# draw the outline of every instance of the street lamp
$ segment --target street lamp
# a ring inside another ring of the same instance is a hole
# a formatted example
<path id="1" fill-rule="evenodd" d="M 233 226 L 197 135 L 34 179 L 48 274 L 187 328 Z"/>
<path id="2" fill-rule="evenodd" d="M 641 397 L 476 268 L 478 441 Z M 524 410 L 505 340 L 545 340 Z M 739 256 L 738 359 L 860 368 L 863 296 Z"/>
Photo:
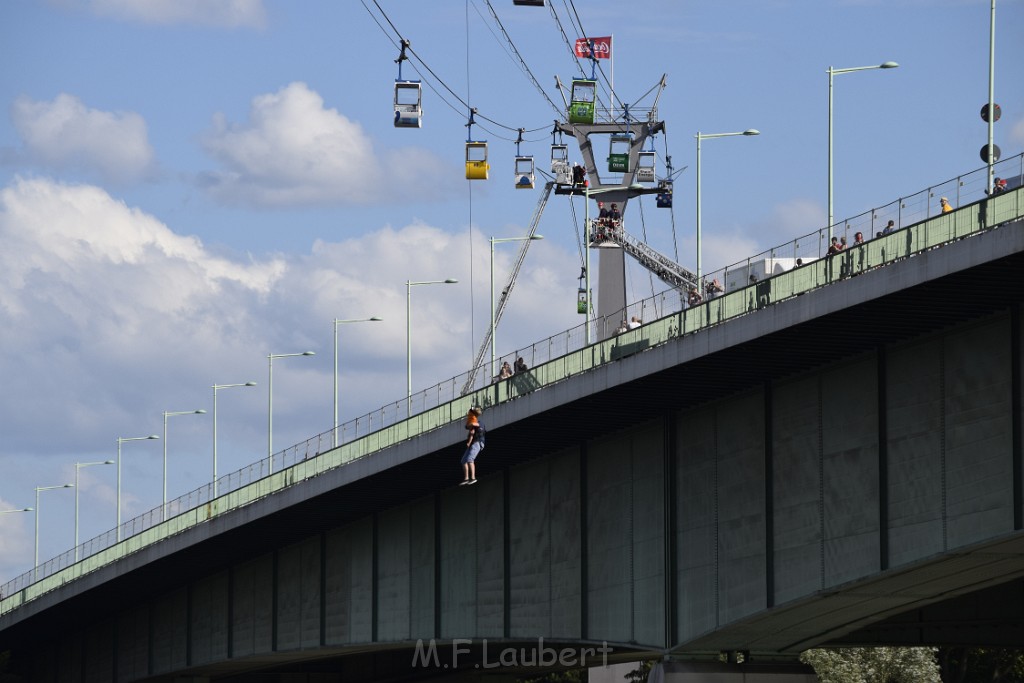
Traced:
<path id="1" fill-rule="evenodd" d="M 268 354 L 269 365 L 268 374 L 268 459 L 269 473 L 272 473 L 273 462 L 272 457 L 273 452 L 272 448 L 272 417 L 273 403 L 272 399 L 273 393 L 273 360 L 276 358 L 282 358 L 304 356 L 312 356 L 316 353 L 312 351 L 307 351 L 299 353 L 279 354 Z"/>
<path id="2" fill-rule="evenodd" d="M 223 384 L 218 384 L 212 385 L 213 393 L 213 407 L 212 411 L 213 427 L 213 463 L 212 472 L 213 498 L 217 496 L 218 485 L 217 476 L 217 391 L 221 389 L 235 387 L 247 387 L 256 386 L 256 382 L 250 381 L 245 383 Z"/>
<path id="3" fill-rule="evenodd" d="M 458 280 L 450 278 L 443 280 L 421 281 L 411 281 L 407 280 L 407 383 L 407 416 L 411 415 L 412 380 L 411 379 L 411 291 L 413 286 L 441 284 L 456 284 Z"/>
<path id="4" fill-rule="evenodd" d="M 538 240 L 542 240 L 544 236 L 535 234 L 529 236 L 505 238 L 490 237 L 490 301 L 491 315 L 490 319 L 491 327 L 490 331 L 491 343 L 491 376 L 498 374 L 495 367 L 496 359 L 496 342 L 495 338 L 496 332 L 495 295 L 494 266 L 494 244 L 499 243 Z"/>
<path id="5" fill-rule="evenodd" d="M 39 494 L 41 491 L 67 488 L 73 488 L 75 484 L 68 484 L 40 487 L 35 487 L 35 547 L 33 571 L 33 582 L 37 577 L 37 570 L 39 562 L 39 521 L 40 503 Z"/>
<path id="6" fill-rule="evenodd" d="M 117 437 L 117 488 L 116 501 L 117 515 L 116 538 L 117 542 L 121 540 L 121 458 L 122 443 L 129 441 L 144 440 L 153 440 L 161 438 L 157 435 L 151 435 L 142 437 Z"/>
<path id="7" fill-rule="evenodd" d="M 187 411 L 163 411 L 163 496 L 161 510 L 161 520 L 166 521 L 167 489 L 167 464 L 168 460 L 167 453 L 167 446 L 168 442 L 167 435 L 168 418 L 172 416 L 200 414 L 204 414 L 207 412 L 202 409 Z"/>
<path id="8" fill-rule="evenodd" d="M 696 275 L 699 282 L 702 273 L 701 266 L 701 141 L 707 139 L 736 136 L 754 136 L 759 135 L 759 131 L 755 129 L 749 129 L 744 131 L 715 134 L 703 134 L 698 131 L 695 137 L 697 142 L 696 147 Z"/>
<path id="9" fill-rule="evenodd" d="M 79 483 L 79 471 L 82 467 L 102 465 L 108 465 L 115 464 L 114 460 L 101 461 L 81 463 L 75 463 L 75 534 L 74 538 L 75 554 L 75 561 L 77 562 L 79 558 L 79 494 L 80 490 Z"/>
<path id="10" fill-rule="evenodd" d="M 834 75 L 867 70 L 898 68 L 898 64 L 892 61 L 888 61 L 877 65 L 836 69 L 830 66 L 827 72 L 829 76 L 828 101 L 828 231 L 829 241 L 831 241 L 834 217 L 833 216 L 833 83 Z"/>
<path id="11" fill-rule="evenodd" d="M 338 355 L 338 328 L 339 324 L 364 322 L 374 322 L 384 320 L 376 315 L 368 318 L 354 319 L 334 319 L 333 324 L 334 334 L 334 428 L 332 431 L 332 447 L 337 447 L 337 433 L 339 425 L 339 399 L 338 380 L 339 376 Z"/>

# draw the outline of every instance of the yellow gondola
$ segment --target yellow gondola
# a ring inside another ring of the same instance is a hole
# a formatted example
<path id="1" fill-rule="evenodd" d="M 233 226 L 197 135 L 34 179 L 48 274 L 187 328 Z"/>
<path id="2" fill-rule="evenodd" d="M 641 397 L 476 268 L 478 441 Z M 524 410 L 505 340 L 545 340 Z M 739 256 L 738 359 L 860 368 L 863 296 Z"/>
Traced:
<path id="1" fill-rule="evenodd" d="M 489 176 L 489 165 L 487 161 L 487 141 L 466 141 L 466 178 L 472 180 L 487 180 Z"/>

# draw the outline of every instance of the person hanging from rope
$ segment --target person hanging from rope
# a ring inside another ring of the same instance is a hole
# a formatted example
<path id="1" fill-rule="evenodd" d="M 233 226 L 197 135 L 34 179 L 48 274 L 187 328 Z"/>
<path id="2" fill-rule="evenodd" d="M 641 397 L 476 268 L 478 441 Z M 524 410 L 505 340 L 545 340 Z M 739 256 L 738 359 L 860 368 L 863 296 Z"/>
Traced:
<path id="1" fill-rule="evenodd" d="M 475 460 L 485 445 L 486 429 L 479 419 L 482 413 L 482 408 L 475 406 L 468 411 L 465 426 L 468 432 L 465 450 L 461 460 L 464 476 L 464 480 L 458 485 L 471 485 L 477 483 L 475 468 Z"/>

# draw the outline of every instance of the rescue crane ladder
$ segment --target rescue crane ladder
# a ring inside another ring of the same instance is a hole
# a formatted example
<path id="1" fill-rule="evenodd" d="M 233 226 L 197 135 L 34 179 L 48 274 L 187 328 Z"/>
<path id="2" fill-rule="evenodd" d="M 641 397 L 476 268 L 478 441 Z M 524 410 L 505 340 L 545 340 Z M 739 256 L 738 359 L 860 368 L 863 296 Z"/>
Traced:
<path id="1" fill-rule="evenodd" d="M 495 326 L 500 319 L 516 280 L 532 239 L 524 239 L 516 260 L 509 274 L 507 283 L 501 292 L 495 305 Z M 473 390 L 474 383 L 484 357 L 490 347 L 491 339 L 491 329 L 488 325 L 483 341 L 475 358 L 467 380 L 462 389 L 461 396 Z M 532 238 L 536 233 L 542 214 L 555 183 L 550 181 L 545 184 L 544 191 L 542 192 L 530 223 L 528 237 Z"/>
<path id="2" fill-rule="evenodd" d="M 623 230 L 619 229 L 614 234 L 613 239 L 621 246 L 623 250 L 660 279 L 671 286 L 683 292 L 688 291 L 690 287 L 698 287 L 698 278 L 695 274 L 652 248 Z"/>

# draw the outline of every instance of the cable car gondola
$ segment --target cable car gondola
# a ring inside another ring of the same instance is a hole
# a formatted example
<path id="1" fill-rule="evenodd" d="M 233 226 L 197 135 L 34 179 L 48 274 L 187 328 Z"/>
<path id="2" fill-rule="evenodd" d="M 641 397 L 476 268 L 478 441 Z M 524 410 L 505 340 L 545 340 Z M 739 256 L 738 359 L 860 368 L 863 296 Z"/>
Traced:
<path id="1" fill-rule="evenodd" d="M 422 93 L 420 81 L 396 80 L 395 84 L 394 105 L 394 126 L 401 128 L 420 128 L 422 123 Z"/>
<path id="2" fill-rule="evenodd" d="M 532 156 L 516 156 L 515 161 L 515 185 L 516 189 L 533 189 L 535 185 L 534 161 Z"/>
<path id="3" fill-rule="evenodd" d="M 533 189 L 535 185 L 534 164 L 533 156 L 527 155 L 522 155 L 520 146 L 523 141 L 523 134 L 526 130 L 521 127 L 518 131 L 518 139 L 516 140 L 515 175 L 515 189 Z"/>
<path id="4" fill-rule="evenodd" d="M 632 133 L 617 133 L 610 136 L 610 142 L 608 162 L 608 168 L 610 172 L 630 173 L 630 152 L 633 141 L 633 137 Z"/>
<path id="5" fill-rule="evenodd" d="M 487 180 L 489 176 L 489 165 L 487 162 L 487 141 L 466 141 L 466 179 L 473 180 Z"/>
<path id="6" fill-rule="evenodd" d="M 656 176 L 655 172 L 656 154 L 654 151 L 640 151 L 638 155 L 636 181 L 642 183 L 651 183 L 655 182 Z"/>
<path id="7" fill-rule="evenodd" d="M 597 81 L 592 79 L 573 79 L 571 90 L 571 99 L 569 111 L 569 124 L 593 124 L 595 116 L 595 105 Z"/>
<path id="8" fill-rule="evenodd" d="M 670 180 L 662 180 L 659 184 L 659 191 L 656 196 L 656 204 L 657 208 L 672 208 L 673 190 L 673 182 Z"/>

